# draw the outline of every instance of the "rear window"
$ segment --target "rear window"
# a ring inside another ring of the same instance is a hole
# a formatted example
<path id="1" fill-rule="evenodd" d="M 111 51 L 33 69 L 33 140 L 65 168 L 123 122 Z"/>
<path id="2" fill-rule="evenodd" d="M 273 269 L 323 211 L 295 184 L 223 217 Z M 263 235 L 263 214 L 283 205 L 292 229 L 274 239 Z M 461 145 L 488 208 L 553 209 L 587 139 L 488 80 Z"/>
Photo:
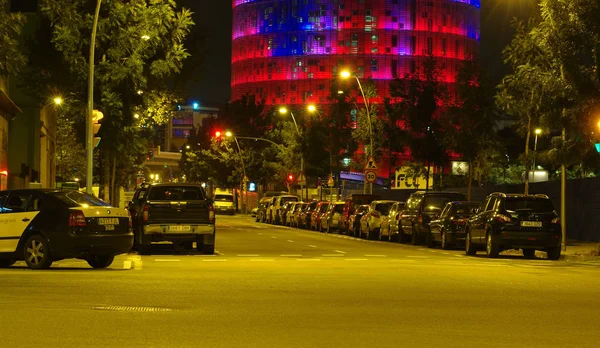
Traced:
<path id="1" fill-rule="evenodd" d="M 86 193 L 75 191 L 70 191 L 66 192 L 51 192 L 47 194 L 57 198 L 64 203 L 69 207 L 77 207 L 100 206 L 110 206 L 108 203 Z"/>
<path id="2" fill-rule="evenodd" d="M 418 209 L 421 202 L 423 198 L 423 196 L 419 195 L 420 196 L 415 196 L 410 198 L 407 202 L 407 208 L 411 210 L 415 210 Z"/>
<path id="3" fill-rule="evenodd" d="M 287 202 L 297 202 L 298 200 L 298 198 L 296 197 L 282 197 L 281 199 L 281 203 L 282 205 Z"/>
<path id="4" fill-rule="evenodd" d="M 479 205 L 477 204 L 468 205 L 464 204 L 459 204 L 454 206 L 454 213 L 457 214 L 473 214 L 473 209 L 475 209 L 479 207 Z"/>
<path id="5" fill-rule="evenodd" d="M 554 207 L 551 201 L 547 199 L 532 198 L 518 197 L 512 198 L 508 197 L 505 201 L 505 209 L 509 212 L 516 212 L 525 210 L 535 212 L 545 213 L 555 211 Z"/>
<path id="6" fill-rule="evenodd" d="M 461 194 L 448 194 L 446 195 L 430 195 L 425 197 L 424 211 L 441 211 L 445 206 L 449 202 L 454 201 L 465 200 L 465 196 Z"/>
<path id="7" fill-rule="evenodd" d="M 214 200 L 217 201 L 233 202 L 233 196 L 231 195 L 217 194 L 216 196 L 215 194 Z"/>
<path id="8" fill-rule="evenodd" d="M 191 186 L 158 186 L 156 187 L 152 187 L 149 193 L 149 200 L 158 201 L 167 201 L 190 200 L 201 200 L 205 199 L 204 193 L 202 189 L 203 188 Z"/>
<path id="9" fill-rule="evenodd" d="M 319 212 L 325 212 L 328 208 L 329 204 L 322 204 L 320 208 Z"/>
<path id="10" fill-rule="evenodd" d="M 377 211 L 384 215 L 388 215 L 389 211 L 391 207 L 392 203 L 379 203 L 381 204 L 376 204 L 375 209 Z"/>
<path id="11" fill-rule="evenodd" d="M 359 206 L 356 211 L 358 213 L 364 213 L 368 212 L 369 208 L 369 206 L 366 206 L 362 205 L 364 206 Z"/>
<path id="12" fill-rule="evenodd" d="M 337 213 L 342 213 L 345 205 L 343 204 L 336 204 L 334 208 L 334 212 Z"/>

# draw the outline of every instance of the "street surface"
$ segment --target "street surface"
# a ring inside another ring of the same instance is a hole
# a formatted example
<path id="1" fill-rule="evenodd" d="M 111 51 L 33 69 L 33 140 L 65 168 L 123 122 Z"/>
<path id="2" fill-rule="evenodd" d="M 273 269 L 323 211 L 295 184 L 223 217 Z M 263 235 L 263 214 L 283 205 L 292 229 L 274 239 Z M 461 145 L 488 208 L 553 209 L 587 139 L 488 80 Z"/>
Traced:
<path id="1" fill-rule="evenodd" d="M 21 262 L 8 269 L 0 269 L 0 347 L 27 347 L 37 345 L 48 347 L 474 347 L 597 347 L 600 303 L 600 265 L 592 263 L 571 263 L 541 259 L 527 260 L 514 256 L 502 256 L 498 259 L 465 256 L 462 250 L 446 251 L 385 242 L 359 240 L 342 236 L 261 224 L 247 217 L 218 215 L 216 255 L 210 256 L 174 252 L 166 248 L 158 248 L 154 254 L 142 256 L 142 269 L 122 269 L 131 256 L 119 256 L 108 270 L 93 270 L 84 261 L 66 260 L 56 263 L 47 271 L 31 271 Z"/>

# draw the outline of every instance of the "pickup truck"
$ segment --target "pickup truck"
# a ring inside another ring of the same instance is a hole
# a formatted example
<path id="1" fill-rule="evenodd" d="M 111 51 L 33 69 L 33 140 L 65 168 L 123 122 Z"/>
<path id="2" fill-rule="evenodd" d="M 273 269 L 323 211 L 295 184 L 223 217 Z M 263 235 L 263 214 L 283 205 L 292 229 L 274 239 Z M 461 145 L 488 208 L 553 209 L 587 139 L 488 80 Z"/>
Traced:
<path id="1" fill-rule="evenodd" d="M 191 249 L 196 241 L 196 250 L 205 254 L 214 254 L 216 228 L 213 202 L 207 198 L 205 191 L 200 185 L 186 184 L 149 184 L 137 189 L 132 200 L 128 206 L 132 217 L 134 236 L 134 249 L 143 254 L 150 248 L 152 243 L 167 241 Z"/>

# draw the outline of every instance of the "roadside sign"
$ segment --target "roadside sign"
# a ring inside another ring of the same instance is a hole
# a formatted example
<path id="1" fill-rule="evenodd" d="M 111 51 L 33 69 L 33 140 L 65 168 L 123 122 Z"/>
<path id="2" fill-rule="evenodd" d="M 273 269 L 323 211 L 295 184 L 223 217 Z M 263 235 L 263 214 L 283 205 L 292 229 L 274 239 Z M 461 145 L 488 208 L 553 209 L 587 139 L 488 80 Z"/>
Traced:
<path id="1" fill-rule="evenodd" d="M 246 176 L 243 177 L 243 182 L 246 183 L 250 182 L 249 181 L 249 178 Z"/>
<path id="2" fill-rule="evenodd" d="M 370 156 L 367 161 L 367 163 L 365 166 L 365 171 L 369 170 L 373 170 L 374 171 L 378 169 L 376 162 L 373 156 Z"/>
<path id="3" fill-rule="evenodd" d="M 300 185 L 306 185 L 306 178 L 304 174 L 302 173 L 301 173 L 298 178 L 297 183 Z"/>
<path id="4" fill-rule="evenodd" d="M 370 183 L 374 183 L 377 179 L 377 175 L 375 171 L 374 171 L 369 170 L 365 172 L 365 178 L 366 182 Z"/>
<path id="5" fill-rule="evenodd" d="M 330 175 L 328 181 L 328 186 L 333 187 L 334 185 L 334 180 L 332 175 Z"/>

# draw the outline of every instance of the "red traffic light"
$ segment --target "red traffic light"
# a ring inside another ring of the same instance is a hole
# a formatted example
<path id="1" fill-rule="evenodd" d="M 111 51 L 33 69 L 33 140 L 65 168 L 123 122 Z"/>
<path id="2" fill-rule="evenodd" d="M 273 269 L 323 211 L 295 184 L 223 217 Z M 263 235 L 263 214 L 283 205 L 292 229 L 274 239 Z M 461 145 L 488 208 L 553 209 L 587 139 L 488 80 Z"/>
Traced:
<path id="1" fill-rule="evenodd" d="M 289 175 L 288 176 L 288 181 L 293 181 L 294 180 L 294 176 L 291 174 Z"/>
<path id="2" fill-rule="evenodd" d="M 222 137 L 221 136 L 221 132 L 220 131 L 216 131 L 215 133 L 215 137 L 218 138 Z"/>

